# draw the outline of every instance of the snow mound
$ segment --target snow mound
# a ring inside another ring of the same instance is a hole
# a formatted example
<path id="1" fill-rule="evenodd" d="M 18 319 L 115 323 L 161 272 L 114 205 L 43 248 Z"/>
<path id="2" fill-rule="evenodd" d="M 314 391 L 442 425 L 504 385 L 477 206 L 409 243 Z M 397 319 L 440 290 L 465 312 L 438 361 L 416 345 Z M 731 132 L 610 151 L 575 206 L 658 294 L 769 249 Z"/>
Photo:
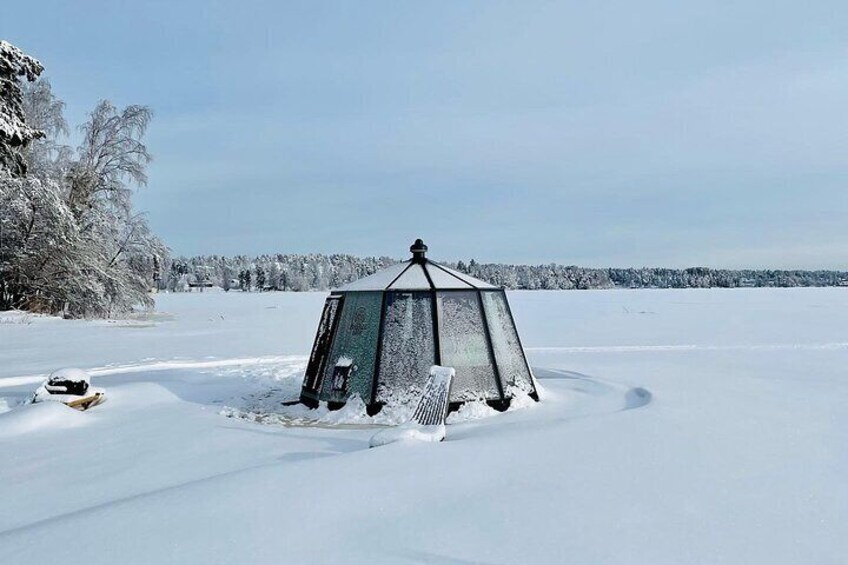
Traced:
<path id="1" fill-rule="evenodd" d="M 145 410 L 151 407 L 168 404 L 177 405 L 182 402 L 181 397 L 163 383 L 147 382 L 133 382 L 109 387 L 109 403 L 113 409 L 117 409 L 123 412 L 128 412 L 138 410 Z"/>
<path id="2" fill-rule="evenodd" d="M 447 424 L 453 424 L 492 417 L 502 413 L 489 406 L 484 400 L 465 402 L 458 410 L 448 415 Z M 534 407 L 538 404 L 525 390 L 519 389 L 514 389 L 508 392 L 512 395 L 508 412 Z M 537 384 L 537 390 L 541 389 Z"/>
<path id="3" fill-rule="evenodd" d="M 491 417 L 500 413 L 491 407 L 484 401 L 465 402 L 456 412 L 450 413 L 447 419 L 447 423 L 451 424 Z"/>
<path id="4" fill-rule="evenodd" d="M 451 384 L 455 376 L 455 368 L 435 365 L 431 367 L 429 377 L 425 387 L 412 418 L 397 428 L 392 428 L 378 432 L 371 437 L 369 444 L 371 448 L 402 441 L 442 442 L 446 435 L 446 428 L 445 423 L 448 406 Z"/>
<path id="5" fill-rule="evenodd" d="M 291 426 L 317 427 L 380 426 L 397 426 L 408 420 L 411 414 L 411 409 L 402 408 L 396 409 L 385 408 L 375 416 L 368 416 L 366 406 L 359 396 L 354 396 L 339 410 L 331 411 L 323 404 L 317 408 L 313 409 L 301 404 L 287 406 L 282 404 L 283 400 L 271 400 L 274 390 L 268 394 L 261 395 L 262 407 L 239 407 L 227 406 L 221 409 L 219 413 L 224 416 L 241 419 L 261 424 Z M 273 408 L 268 406 L 274 404 Z"/>
<path id="6" fill-rule="evenodd" d="M 219 415 L 269 425 L 296 426 L 312 427 L 399 426 L 410 420 L 416 405 L 407 405 L 385 406 L 378 414 L 371 416 L 367 415 L 365 403 L 357 396 L 352 397 L 340 410 L 330 411 L 324 404 L 314 409 L 298 404 L 288 406 L 281 404 L 285 401 L 291 400 L 291 396 L 286 396 L 278 390 L 271 390 L 252 398 L 247 398 L 243 406 L 226 405 L 219 411 Z M 483 401 L 467 402 L 457 411 L 448 415 L 447 423 L 452 424 L 498 416 L 502 413 L 490 407 Z M 511 412 L 534 406 L 539 404 L 527 395 L 519 395 L 514 398 L 507 412 Z"/>
<path id="7" fill-rule="evenodd" d="M 0 414 L 0 437 L 9 438 L 30 433 L 48 430 L 62 430 L 67 428 L 80 426 L 86 424 L 85 416 L 80 412 L 57 402 L 50 402 L 46 403 L 31 404 Z"/>
<path id="8" fill-rule="evenodd" d="M 446 427 L 444 424 L 428 426 L 423 426 L 410 423 L 411 424 L 393 428 L 382 430 L 374 435 L 369 442 L 370 447 L 377 447 L 399 442 L 419 441 L 420 442 L 440 442 L 445 439 L 446 431 Z"/>
<path id="9" fill-rule="evenodd" d="M 8 398 L 0 397 L 0 414 L 2 414 L 9 411 L 18 404 L 18 401 Z"/>

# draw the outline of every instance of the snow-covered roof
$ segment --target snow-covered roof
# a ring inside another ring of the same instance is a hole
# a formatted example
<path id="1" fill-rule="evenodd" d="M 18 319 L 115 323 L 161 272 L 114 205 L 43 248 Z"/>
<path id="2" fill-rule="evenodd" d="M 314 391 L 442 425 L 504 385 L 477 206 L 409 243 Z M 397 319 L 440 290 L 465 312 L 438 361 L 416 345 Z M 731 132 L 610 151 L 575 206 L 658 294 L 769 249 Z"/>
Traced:
<path id="1" fill-rule="evenodd" d="M 492 289 L 498 288 L 486 282 L 449 268 L 424 258 L 425 247 L 421 241 L 420 248 L 415 247 L 420 243 L 420 239 L 410 248 L 413 252 L 413 258 L 407 261 L 393 265 L 374 274 L 355 281 L 336 289 L 340 291 L 423 290 Z"/>
<path id="2" fill-rule="evenodd" d="M 372 275 L 352 282 L 337 289 L 343 291 L 405 290 L 492 289 L 497 287 L 483 281 L 428 260 L 421 263 L 411 260 L 391 266 Z"/>

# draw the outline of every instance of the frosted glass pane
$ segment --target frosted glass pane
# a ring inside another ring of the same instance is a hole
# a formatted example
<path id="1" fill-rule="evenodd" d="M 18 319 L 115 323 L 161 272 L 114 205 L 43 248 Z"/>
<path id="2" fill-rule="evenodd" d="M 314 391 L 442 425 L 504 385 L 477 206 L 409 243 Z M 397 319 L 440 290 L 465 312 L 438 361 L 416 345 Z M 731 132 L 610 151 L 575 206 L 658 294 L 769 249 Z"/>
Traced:
<path id="1" fill-rule="evenodd" d="M 532 380 L 520 346 L 516 329 L 508 309 L 504 291 L 496 292 L 483 292 L 482 296 L 496 360 L 502 381 L 509 387 L 514 387 L 521 391 L 528 393 L 533 390 Z"/>
<path id="2" fill-rule="evenodd" d="M 428 292 L 387 292 L 386 297 L 386 306 L 378 383 L 377 400 L 389 404 L 404 404 L 417 402 L 422 392 L 428 376 L 430 367 L 434 364 L 435 356 L 432 321 L 432 294 Z"/>
<path id="3" fill-rule="evenodd" d="M 351 360 L 351 371 L 348 383 L 348 397 L 357 394 L 366 402 L 370 402 L 375 361 L 382 296 L 382 292 L 357 292 L 346 294 L 328 362 L 324 370 L 322 398 L 330 398 L 332 394 L 334 368 L 340 361 Z"/>
<path id="4" fill-rule="evenodd" d="M 456 374 L 452 386 L 451 401 L 459 401 L 479 399 L 499 399 L 500 397 L 490 356 L 477 291 L 452 291 L 437 293 L 439 313 L 441 364 L 456 369 Z"/>

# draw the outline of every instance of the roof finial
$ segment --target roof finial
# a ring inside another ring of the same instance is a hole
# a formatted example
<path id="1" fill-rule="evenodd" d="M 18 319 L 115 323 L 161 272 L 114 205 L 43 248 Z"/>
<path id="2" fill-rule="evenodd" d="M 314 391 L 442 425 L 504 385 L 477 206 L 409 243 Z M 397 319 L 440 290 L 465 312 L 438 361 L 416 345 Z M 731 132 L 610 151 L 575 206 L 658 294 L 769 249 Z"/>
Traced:
<path id="1" fill-rule="evenodd" d="M 412 254 L 412 261 L 420 263 L 425 261 L 425 255 L 428 248 L 420 238 L 415 240 L 414 244 L 410 247 L 410 251 Z"/>

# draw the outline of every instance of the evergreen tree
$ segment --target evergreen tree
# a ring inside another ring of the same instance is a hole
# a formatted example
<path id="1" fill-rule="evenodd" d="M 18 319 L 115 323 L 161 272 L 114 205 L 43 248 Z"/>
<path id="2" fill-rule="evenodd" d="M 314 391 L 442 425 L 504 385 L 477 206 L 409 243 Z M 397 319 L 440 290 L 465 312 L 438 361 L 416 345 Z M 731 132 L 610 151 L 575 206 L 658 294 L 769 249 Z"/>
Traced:
<path id="1" fill-rule="evenodd" d="M 32 140 L 41 137 L 45 134 L 28 123 L 24 110 L 22 99 L 21 80 L 32 82 L 42 73 L 43 67 L 39 62 L 7 42 L 0 40 L 0 170 L 5 170 L 10 177 L 21 177 L 26 174 L 27 168 L 22 151 Z"/>

